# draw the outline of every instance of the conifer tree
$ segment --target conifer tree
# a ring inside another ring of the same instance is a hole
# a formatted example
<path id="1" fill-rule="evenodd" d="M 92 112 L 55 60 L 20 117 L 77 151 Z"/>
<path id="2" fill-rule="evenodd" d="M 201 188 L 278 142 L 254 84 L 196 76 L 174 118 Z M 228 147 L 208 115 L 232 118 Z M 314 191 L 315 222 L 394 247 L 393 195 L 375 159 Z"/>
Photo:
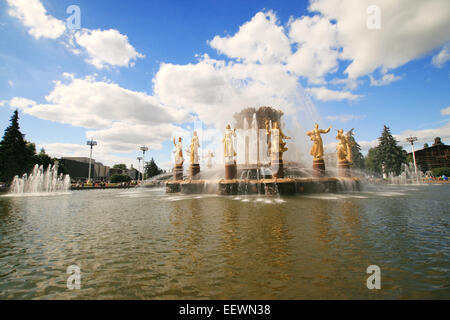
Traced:
<path id="1" fill-rule="evenodd" d="M 10 120 L 10 124 L 6 129 L 2 141 L 0 141 L 0 181 L 10 183 L 15 175 L 21 175 L 29 171 L 35 151 L 34 146 L 29 144 L 25 141 L 24 136 L 20 131 L 18 110 L 15 110 Z"/>

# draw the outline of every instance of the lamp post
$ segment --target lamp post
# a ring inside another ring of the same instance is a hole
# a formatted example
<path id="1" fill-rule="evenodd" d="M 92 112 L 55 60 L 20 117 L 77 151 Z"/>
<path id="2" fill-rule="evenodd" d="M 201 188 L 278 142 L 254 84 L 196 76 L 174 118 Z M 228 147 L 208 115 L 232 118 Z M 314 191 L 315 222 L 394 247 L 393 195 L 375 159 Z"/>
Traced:
<path id="1" fill-rule="evenodd" d="M 406 139 L 407 142 L 411 143 L 412 149 L 413 158 L 415 171 L 416 176 L 416 180 L 418 184 L 419 182 L 418 177 L 418 173 L 417 168 L 415 154 L 414 146 L 414 142 L 418 140 L 418 138 L 416 137 L 411 136 Z"/>
<path id="2" fill-rule="evenodd" d="M 91 137 L 91 140 L 89 141 L 87 141 L 87 145 L 91 146 L 90 147 L 90 152 L 89 165 L 88 182 L 89 183 L 91 179 L 91 168 L 92 154 L 93 146 L 95 146 L 97 145 L 97 141 L 94 141 Z"/>
<path id="3" fill-rule="evenodd" d="M 145 176 L 145 152 L 149 150 L 149 148 L 144 145 L 145 146 L 140 147 L 140 149 L 143 153 L 143 175 L 142 180 L 144 180 Z"/>
<path id="4" fill-rule="evenodd" d="M 141 157 L 137 157 L 138 162 L 139 160 L 138 171 L 138 184 L 141 179 L 140 176 L 141 178 L 140 167 L 140 163 L 143 158 Z"/>

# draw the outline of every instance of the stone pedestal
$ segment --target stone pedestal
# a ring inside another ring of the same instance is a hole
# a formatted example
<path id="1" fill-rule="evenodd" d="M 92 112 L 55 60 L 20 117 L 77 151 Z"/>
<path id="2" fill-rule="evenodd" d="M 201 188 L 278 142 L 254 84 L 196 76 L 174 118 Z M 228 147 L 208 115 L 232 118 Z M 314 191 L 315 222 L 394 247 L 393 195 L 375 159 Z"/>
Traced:
<path id="1" fill-rule="evenodd" d="M 323 159 L 314 159 L 313 162 L 313 173 L 314 177 L 323 177 L 325 174 L 325 163 Z"/>
<path id="2" fill-rule="evenodd" d="M 196 174 L 200 173 L 200 165 L 198 164 L 192 164 L 191 163 L 189 172 L 190 176 L 190 179 L 194 180 L 198 180 L 199 178 L 200 177 Z"/>
<path id="3" fill-rule="evenodd" d="M 225 179 L 228 180 L 236 179 L 237 174 L 237 170 L 236 163 L 235 161 L 231 163 L 226 163 L 225 166 Z"/>
<path id="4" fill-rule="evenodd" d="M 283 161 L 281 157 L 272 157 L 271 162 L 272 177 L 275 178 L 284 178 L 284 170 Z"/>
<path id="5" fill-rule="evenodd" d="M 344 177 L 349 177 L 351 176 L 350 171 L 350 165 L 347 160 L 343 160 L 338 162 L 338 168 L 339 176 Z"/>
<path id="6" fill-rule="evenodd" d="M 173 172 L 173 180 L 177 181 L 182 180 L 183 180 L 183 165 L 179 166 L 178 165 L 174 167 Z"/>

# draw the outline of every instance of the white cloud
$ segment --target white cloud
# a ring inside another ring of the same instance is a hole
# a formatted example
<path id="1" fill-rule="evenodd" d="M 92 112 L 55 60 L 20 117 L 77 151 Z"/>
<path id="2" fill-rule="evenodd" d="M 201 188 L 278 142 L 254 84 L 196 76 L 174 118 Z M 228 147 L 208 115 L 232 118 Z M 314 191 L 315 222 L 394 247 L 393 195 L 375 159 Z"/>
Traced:
<path id="1" fill-rule="evenodd" d="M 126 122 L 140 124 L 156 124 L 177 122 L 182 114 L 177 110 L 162 106 L 156 98 L 145 93 L 125 89 L 112 82 L 98 81 L 93 77 L 80 78 L 69 78 L 69 82 L 56 81 L 54 90 L 46 98 L 48 104 L 26 104 L 22 106 L 24 113 L 43 119 L 88 128 L 108 128 L 115 122 Z M 14 98 L 13 101 L 18 101 L 23 98 Z"/>
<path id="2" fill-rule="evenodd" d="M 344 0 L 340 1 L 332 0 L 316 0 L 311 2 L 309 10 L 318 12 L 328 20 L 336 19 L 337 40 L 342 49 L 340 59 L 351 60 L 350 64 L 345 71 L 351 79 L 369 74 L 378 68 L 387 71 L 398 67 L 412 60 L 420 57 L 450 40 L 450 4 L 448 0 L 399 0 L 395 1 L 387 0 Z M 371 5 L 377 5 L 381 10 L 381 30 L 372 30 L 367 28 L 366 23 L 368 16 L 366 9 Z"/>
<path id="3" fill-rule="evenodd" d="M 327 116 L 326 119 L 330 121 L 336 121 L 345 123 L 350 121 L 353 120 L 357 120 L 363 118 L 363 116 L 358 115 L 346 114 L 348 115 L 343 115 Z"/>
<path id="4" fill-rule="evenodd" d="M 259 12 L 248 22 L 242 25 L 237 33 L 232 37 L 228 36 L 224 38 L 216 35 L 209 43 L 211 47 L 232 58 L 237 58 L 246 62 L 275 63 L 286 60 L 291 53 L 289 41 L 282 26 L 277 25 L 277 19 L 274 13 L 270 11 L 265 13 Z"/>
<path id="5" fill-rule="evenodd" d="M 399 80 L 403 78 L 400 76 L 396 76 L 393 74 L 391 74 L 387 73 L 389 74 L 384 74 L 381 79 L 375 79 L 372 75 L 368 76 L 370 77 L 370 82 L 372 86 L 382 86 L 387 85 L 391 83 Z"/>
<path id="6" fill-rule="evenodd" d="M 296 45 L 298 49 L 294 54 L 289 57 L 288 62 L 288 69 L 301 76 L 307 77 L 311 83 L 324 83 L 323 77 L 327 74 L 336 72 L 338 68 L 338 55 L 337 30 L 336 26 L 329 22 L 328 20 L 316 15 L 312 17 L 307 16 L 291 21 L 289 28 L 289 37 L 292 43 Z"/>
<path id="7" fill-rule="evenodd" d="M 155 94 L 165 105 L 178 106 L 183 110 L 197 114 L 200 120 L 209 125 L 213 125 L 217 128 L 223 128 L 227 122 L 232 121 L 234 113 L 246 107 L 258 107 L 264 105 L 270 105 L 281 109 L 288 115 L 302 110 L 312 115 L 317 111 L 299 84 L 296 76 L 288 73 L 281 64 L 227 63 L 204 56 L 197 64 L 180 65 L 166 64 L 162 65 L 154 79 L 154 88 Z"/>
<path id="8" fill-rule="evenodd" d="M 135 48 L 128 42 L 128 37 L 113 29 L 105 30 L 85 30 L 75 33 L 75 42 L 86 51 L 89 57 L 86 61 L 96 67 L 96 68 L 101 69 L 109 65 L 123 67 L 133 66 L 133 60 L 140 58 L 144 58 L 143 54 L 137 52 Z"/>
<path id="9" fill-rule="evenodd" d="M 158 150 L 162 148 L 162 143 L 175 137 L 188 135 L 187 131 L 175 125 L 166 123 L 153 125 L 138 124 L 132 124 L 121 122 L 113 124 L 110 128 L 99 130 L 95 130 L 86 132 L 86 137 L 94 137 L 99 143 L 103 145 L 109 150 L 113 152 L 127 153 L 139 150 L 138 146 L 146 145 L 152 150 Z"/>
<path id="10" fill-rule="evenodd" d="M 29 34 L 36 38 L 36 39 L 45 38 L 55 39 L 60 37 L 66 30 L 65 23 L 47 14 L 46 10 L 39 0 L 7 0 L 10 8 L 8 14 L 20 20 L 23 25 L 29 28 Z"/>
<path id="11" fill-rule="evenodd" d="M 450 115 L 450 106 L 449 106 L 445 108 L 440 111 L 441 113 L 441 115 Z"/>
<path id="12" fill-rule="evenodd" d="M 311 88 L 305 89 L 309 92 L 317 99 L 323 101 L 334 101 L 351 100 L 349 101 L 355 100 L 360 98 L 362 96 L 354 94 L 348 91 L 341 91 L 331 90 L 324 87 L 317 87 L 315 88 Z"/>
<path id="13" fill-rule="evenodd" d="M 28 108 L 28 107 L 36 105 L 36 102 L 32 100 L 25 98 L 19 97 L 15 97 L 9 101 L 8 102 L 9 106 L 13 108 L 24 109 Z"/>
<path id="14" fill-rule="evenodd" d="M 440 52 L 432 58 L 432 64 L 436 67 L 441 68 L 446 62 L 450 60 L 450 44 L 445 45 Z"/>

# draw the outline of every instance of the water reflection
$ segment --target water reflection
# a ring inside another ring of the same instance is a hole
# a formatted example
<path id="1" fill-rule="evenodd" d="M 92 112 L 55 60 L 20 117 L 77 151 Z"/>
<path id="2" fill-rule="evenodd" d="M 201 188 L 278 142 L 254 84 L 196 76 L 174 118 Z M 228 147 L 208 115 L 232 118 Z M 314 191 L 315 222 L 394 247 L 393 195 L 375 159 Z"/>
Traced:
<path id="1" fill-rule="evenodd" d="M 359 193 L 289 197 L 281 199 L 250 196 L 242 200 L 213 196 L 168 196 L 161 190 L 150 190 L 76 192 L 59 197 L 0 198 L 0 299 L 17 298 L 74 299 L 78 298 L 151 299 L 261 299 L 338 298 L 448 298 L 449 242 L 448 188 L 421 188 L 406 191 L 398 187 Z M 382 271 L 382 291 L 369 291 L 366 287 L 366 267 L 372 264 L 379 265 Z M 79 265 L 82 271 L 82 290 L 69 292 L 66 287 L 66 268 L 73 264 Z"/>

